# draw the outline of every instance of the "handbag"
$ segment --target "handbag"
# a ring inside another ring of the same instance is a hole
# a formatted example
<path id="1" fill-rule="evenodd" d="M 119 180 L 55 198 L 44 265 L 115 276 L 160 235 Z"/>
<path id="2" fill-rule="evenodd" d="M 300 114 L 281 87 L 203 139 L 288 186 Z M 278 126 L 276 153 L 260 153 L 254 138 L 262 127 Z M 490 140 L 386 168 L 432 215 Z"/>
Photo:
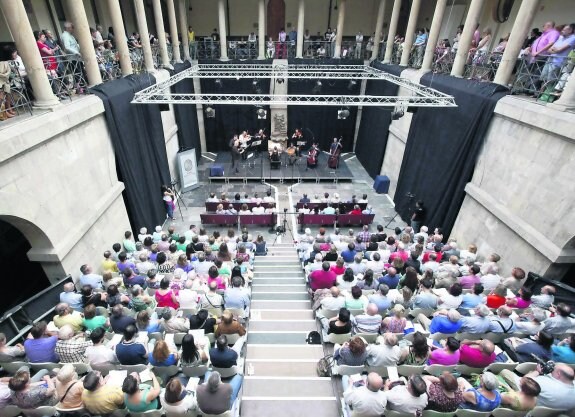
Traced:
<path id="1" fill-rule="evenodd" d="M 330 354 L 329 354 L 320 359 L 317 364 L 316 369 L 317 373 L 319 377 L 331 377 L 332 375 L 332 368 L 335 362 L 334 356 Z"/>

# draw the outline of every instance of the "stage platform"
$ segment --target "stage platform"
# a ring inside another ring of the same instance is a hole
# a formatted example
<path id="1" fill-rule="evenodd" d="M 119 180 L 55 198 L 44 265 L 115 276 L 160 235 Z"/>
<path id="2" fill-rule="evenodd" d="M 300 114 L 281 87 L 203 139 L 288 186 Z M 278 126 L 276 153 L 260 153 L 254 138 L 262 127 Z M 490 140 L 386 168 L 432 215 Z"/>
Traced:
<path id="1" fill-rule="evenodd" d="M 239 173 L 235 173 L 231 166 L 231 152 L 218 152 L 213 163 L 222 166 L 224 171 L 224 176 L 210 176 L 208 167 L 208 175 L 210 182 L 219 181 L 227 182 L 240 180 L 244 182 L 250 180 L 289 182 L 297 182 L 312 181 L 316 182 L 325 181 L 349 181 L 353 179 L 353 175 L 345 161 L 349 158 L 355 158 L 354 154 L 342 154 L 338 168 L 334 169 L 329 168 L 327 164 L 329 155 L 326 152 L 321 154 L 316 168 L 310 168 L 306 170 L 307 166 L 307 161 L 306 156 L 301 156 L 293 165 L 289 165 L 287 154 L 282 154 L 281 165 L 279 169 L 271 169 L 268 155 L 259 156 L 255 154 L 247 160 L 239 160 L 238 169 Z"/>

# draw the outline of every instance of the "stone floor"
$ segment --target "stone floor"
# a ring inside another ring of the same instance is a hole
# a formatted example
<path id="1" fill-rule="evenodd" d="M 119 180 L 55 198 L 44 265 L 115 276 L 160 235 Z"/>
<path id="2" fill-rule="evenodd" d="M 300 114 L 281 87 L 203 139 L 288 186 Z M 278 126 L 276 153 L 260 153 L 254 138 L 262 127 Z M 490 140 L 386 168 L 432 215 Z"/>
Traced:
<path id="1" fill-rule="evenodd" d="M 279 209 L 278 224 L 282 224 L 285 216 L 287 229 L 286 236 L 279 236 L 277 240 L 280 243 L 297 239 L 298 228 L 296 219 L 294 206 L 305 193 L 310 197 L 316 194 L 321 195 L 326 192 L 332 195 L 337 192 L 343 201 L 351 200 L 352 194 L 361 197 L 364 193 L 368 195 L 368 200 L 376 215 L 371 229 L 375 230 L 377 224 L 387 225 L 395 215 L 394 204 L 387 194 L 377 194 L 373 189 L 373 180 L 367 173 L 355 156 L 351 153 L 342 155 L 354 176 L 353 181 L 325 182 L 318 183 L 312 182 L 290 183 L 288 178 L 283 182 L 262 183 L 258 181 L 249 181 L 245 183 L 239 178 L 237 182 L 221 183 L 210 183 L 207 172 L 214 158 L 214 154 L 203 154 L 198 164 L 198 174 L 200 181 L 200 187 L 183 194 L 175 214 L 176 221 L 166 222 L 165 228 L 173 224 L 178 232 L 182 232 L 188 229 L 191 224 L 200 226 L 200 214 L 205 212 L 204 202 L 212 191 L 218 195 L 225 191 L 228 197 L 238 193 L 247 193 L 251 196 L 257 192 L 259 196 L 265 196 L 266 192 L 271 189 L 273 195 L 276 199 L 276 205 Z M 268 228 L 252 226 L 249 231 L 252 236 L 262 234 L 269 244 L 273 242 L 276 237 L 275 233 L 269 233 Z M 392 231 L 396 226 L 402 227 L 406 225 L 398 215 L 388 226 Z M 207 226 L 208 231 L 222 228 Z M 315 232 L 320 227 L 314 227 L 311 232 Z M 287 208 L 287 215 L 283 214 Z"/>

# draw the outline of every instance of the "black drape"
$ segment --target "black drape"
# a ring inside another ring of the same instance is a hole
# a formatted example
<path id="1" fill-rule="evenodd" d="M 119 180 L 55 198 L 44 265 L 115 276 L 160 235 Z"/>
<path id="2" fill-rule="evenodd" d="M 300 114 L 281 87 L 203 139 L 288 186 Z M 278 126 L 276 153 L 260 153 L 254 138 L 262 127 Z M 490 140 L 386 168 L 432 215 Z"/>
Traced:
<path id="1" fill-rule="evenodd" d="M 204 120 L 206 139 L 208 151 L 216 152 L 229 150 L 229 141 L 234 135 L 246 130 L 253 135 L 260 129 L 265 129 L 269 137 L 271 111 L 267 105 L 257 107 L 253 105 L 233 105 L 215 104 L 209 106 L 215 110 L 215 118 L 208 118 L 204 112 Z M 212 94 L 245 94 L 256 93 L 257 88 L 263 95 L 270 92 L 270 79 L 258 79 L 258 85 L 254 86 L 254 79 L 248 78 L 233 79 L 227 78 L 221 78 L 221 86 L 217 86 L 216 79 L 201 78 L 201 93 Z M 223 65 L 227 63 L 236 65 L 247 64 L 271 64 L 271 60 L 256 61 L 252 60 L 222 62 L 202 59 L 201 64 L 217 63 Z M 258 119 L 256 112 L 260 107 L 267 111 L 267 119 Z M 208 106 L 204 104 L 204 111 Z"/>
<path id="2" fill-rule="evenodd" d="M 384 158 L 391 121 L 391 111 L 394 109 L 390 107 L 381 107 L 363 106 L 362 115 L 355 149 L 355 153 L 358 159 L 371 177 L 374 178 L 379 175 Z M 365 95 L 378 96 L 396 96 L 398 91 L 397 85 L 384 80 L 368 80 Z M 406 68 L 395 65 L 386 65 L 374 60 L 370 66 L 389 73 L 393 75 L 400 76 L 402 71 Z"/>
<path id="3" fill-rule="evenodd" d="M 160 188 L 162 184 L 169 184 L 170 176 L 161 117 L 158 104 L 130 104 L 135 93 L 156 83 L 154 77 L 148 74 L 130 76 L 96 86 L 91 91 L 103 100 L 107 125 L 114 148 L 118 178 L 126 185 L 123 195 L 131 226 L 134 232 L 144 226 L 151 230 L 155 225 L 162 224 L 166 216 L 166 212 Z"/>
<path id="4" fill-rule="evenodd" d="M 196 159 L 199 160 L 202 152 L 197 115 L 196 105 L 182 104 L 174 104 L 173 107 L 176 121 L 178 128 L 178 141 L 180 149 L 187 149 L 196 148 Z M 193 78 L 186 78 L 173 85 L 171 89 L 172 93 L 194 93 Z M 174 64 L 174 70 L 170 70 L 170 75 L 174 75 L 191 67 L 191 62 L 187 62 Z"/>
<path id="5" fill-rule="evenodd" d="M 342 138 L 343 152 L 352 152 L 357 112 L 357 107 L 333 106 L 301 106 L 289 105 L 288 110 L 288 136 L 297 128 L 301 128 L 305 138 L 310 146 L 312 139 L 319 144 L 321 149 L 327 151 L 334 138 Z M 360 94 L 361 80 L 357 79 L 355 85 L 350 86 L 350 79 L 332 80 L 322 79 L 321 95 L 356 95 Z M 338 59 L 315 60 L 303 59 L 289 59 L 289 65 L 305 65 L 315 64 L 345 67 L 349 65 L 363 65 L 363 61 L 357 60 L 347 60 L 343 61 Z M 311 94 L 317 79 L 305 79 L 299 80 L 289 79 L 288 94 Z M 346 119 L 338 119 L 338 111 L 342 109 L 347 109 L 350 113 Z"/>
<path id="6" fill-rule="evenodd" d="M 507 94 L 508 90 L 496 84 L 476 82 L 444 75 L 429 74 L 422 76 L 421 84 L 428 86 L 455 97 L 457 108 L 419 108 L 412 119 L 394 199 L 396 210 L 405 221 L 409 222 L 415 200 L 423 200 L 427 209 L 427 215 L 424 223 L 432 228 L 442 227 L 445 237 L 449 236 L 459 211 L 465 195 L 464 187 L 471 179 L 480 150 L 498 100 Z M 407 193 L 416 194 L 411 205 Z"/>

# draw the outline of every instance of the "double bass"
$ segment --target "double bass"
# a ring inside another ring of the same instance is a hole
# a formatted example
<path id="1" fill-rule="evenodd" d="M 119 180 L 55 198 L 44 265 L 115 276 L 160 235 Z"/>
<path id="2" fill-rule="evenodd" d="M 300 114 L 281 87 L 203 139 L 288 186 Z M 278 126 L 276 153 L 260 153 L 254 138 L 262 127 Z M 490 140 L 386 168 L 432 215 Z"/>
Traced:
<path id="1" fill-rule="evenodd" d="M 342 139 L 341 137 L 336 143 L 335 140 L 333 146 L 332 144 L 332 149 L 330 149 L 330 156 L 328 160 L 328 167 L 332 169 L 337 169 L 339 164 L 339 160 L 341 153 L 342 147 L 341 143 Z"/>
<path id="2" fill-rule="evenodd" d="M 313 144 L 308 154 L 307 161 L 307 166 L 311 168 L 313 168 L 317 166 L 318 154 L 318 150 L 316 146 L 316 144 Z"/>

